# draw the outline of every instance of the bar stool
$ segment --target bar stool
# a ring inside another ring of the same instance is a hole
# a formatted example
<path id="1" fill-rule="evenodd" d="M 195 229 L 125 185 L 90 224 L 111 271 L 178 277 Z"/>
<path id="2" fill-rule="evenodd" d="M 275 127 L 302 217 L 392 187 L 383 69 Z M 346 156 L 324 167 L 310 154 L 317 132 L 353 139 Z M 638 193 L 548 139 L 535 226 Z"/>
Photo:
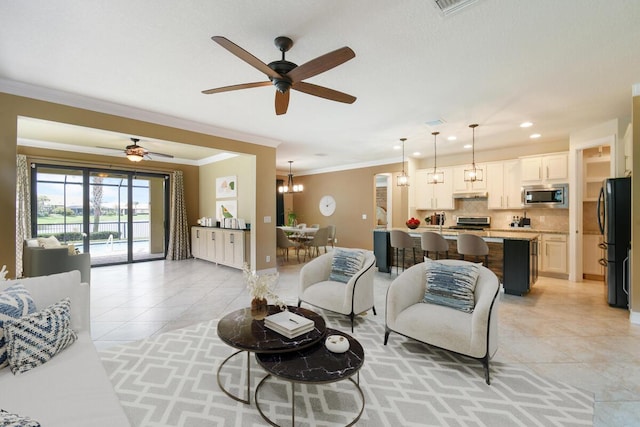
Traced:
<path id="1" fill-rule="evenodd" d="M 487 243 L 480 237 L 476 235 L 463 233 L 458 235 L 457 242 L 457 251 L 460 255 L 460 259 L 464 259 L 465 255 L 474 256 L 477 258 L 481 256 L 485 257 L 484 266 L 488 268 L 488 259 L 489 249 Z"/>
<path id="2" fill-rule="evenodd" d="M 390 235 L 390 244 L 392 248 L 395 248 L 395 258 L 398 258 L 398 254 L 400 249 L 402 249 L 402 263 L 403 271 L 405 268 L 405 253 L 406 249 L 413 249 L 413 254 L 414 264 L 416 263 L 415 254 L 415 249 L 412 238 L 407 232 L 400 230 L 391 230 Z M 390 270 L 390 275 L 392 270 L 393 264 L 393 259 L 392 264 Z M 398 265 L 396 265 L 396 271 L 398 274 Z"/>
<path id="3" fill-rule="evenodd" d="M 421 247 L 423 251 L 423 255 L 429 256 L 429 252 L 436 252 L 436 259 L 440 259 L 438 254 L 441 252 L 445 252 L 445 258 L 448 258 L 448 254 L 449 244 L 443 236 L 435 232 L 427 231 L 422 233 L 421 238 Z"/>

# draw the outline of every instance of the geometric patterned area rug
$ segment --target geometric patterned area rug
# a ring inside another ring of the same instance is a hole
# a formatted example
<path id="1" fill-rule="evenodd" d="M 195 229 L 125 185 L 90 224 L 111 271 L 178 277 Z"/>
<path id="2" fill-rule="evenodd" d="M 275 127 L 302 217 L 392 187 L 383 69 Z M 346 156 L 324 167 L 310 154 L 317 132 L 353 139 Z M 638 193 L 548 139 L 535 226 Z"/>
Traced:
<path id="1" fill-rule="evenodd" d="M 330 327 L 344 331 L 358 339 L 365 350 L 365 360 L 358 379 L 366 404 L 357 426 L 450 426 L 461 427 L 492 426 L 592 426 L 594 398 L 592 394 L 568 385 L 543 378 L 523 368 L 501 363 L 491 363 L 491 386 L 485 383 L 481 362 L 425 345 L 392 333 L 387 346 L 383 345 L 384 327 L 371 316 L 360 320 L 351 334 L 349 319 L 339 316 L 319 310 Z M 266 374 L 251 355 L 251 404 L 243 404 L 228 397 L 218 387 L 216 373 L 221 362 L 235 351 L 217 337 L 217 320 L 211 320 L 137 342 L 101 350 L 100 355 L 116 392 L 133 427 L 267 426 L 255 406 L 255 387 Z M 360 410 L 361 398 L 351 381 L 341 381 L 336 383 L 317 385 L 295 384 L 295 426 L 328 426 L 345 425 L 352 421 Z M 291 425 L 291 384 L 271 377 L 259 391 L 260 409 L 279 425 Z M 246 353 L 241 353 L 226 364 L 220 377 L 226 389 L 235 395 L 244 397 L 246 393 Z"/>

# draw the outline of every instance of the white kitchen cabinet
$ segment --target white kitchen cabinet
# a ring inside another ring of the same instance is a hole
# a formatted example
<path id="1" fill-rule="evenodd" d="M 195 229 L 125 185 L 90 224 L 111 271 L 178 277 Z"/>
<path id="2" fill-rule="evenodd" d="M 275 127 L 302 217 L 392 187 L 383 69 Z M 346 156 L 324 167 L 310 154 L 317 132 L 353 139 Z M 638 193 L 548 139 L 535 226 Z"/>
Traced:
<path id="1" fill-rule="evenodd" d="M 520 159 L 521 171 L 521 179 L 523 184 L 529 185 L 566 182 L 568 181 L 568 153 L 556 153 L 540 156 L 524 157 Z"/>
<path id="2" fill-rule="evenodd" d="M 486 166 L 486 177 L 488 197 L 488 202 L 487 204 L 489 209 L 519 209 L 521 205 L 520 164 L 519 160 L 512 160 L 508 161 L 489 163 Z"/>
<path id="3" fill-rule="evenodd" d="M 244 263 L 249 261 L 249 232 L 242 230 L 202 227 L 193 226 L 192 229 L 192 257 L 237 268 L 242 268 Z"/>
<path id="4" fill-rule="evenodd" d="M 600 263 L 600 259 L 603 259 L 605 255 L 603 249 L 599 246 L 603 240 L 602 236 L 600 235 L 583 234 L 583 276 L 585 279 L 598 280 L 603 280 L 605 271 L 603 266 Z"/>
<path id="5" fill-rule="evenodd" d="M 478 170 L 478 174 L 482 177 L 482 181 L 477 181 L 469 182 L 464 180 L 464 171 L 467 169 L 471 169 L 472 165 L 455 166 L 453 169 L 453 193 L 463 193 L 481 191 L 486 191 L 487 187 L 486 164 L 476 164 L 476 169 Z"/>
<path id="6" fill-rule="evenodd" d="M 541 235 L 541 242 L 542 246 L 540 256 L 541 262 L 540 269 L 540 273 L 548 273 L 565 275 L 568 274 L 567 261 L 567 235 L 561 234 L 553 234 L 545 233 Z"/>
<path id="7" fill-rule="evenodd" d="M 452 172 L 451 168 L 438 168 L 444 175 L 444 182 L 439 184 L 427 184 L 427 175 L 434 169 L 425 169 L 417 170 L 415 174 L 416 178 L 414 182 L 414 196 L 415 206 L 417 210 L 450 210 L 454 209 Z"/>

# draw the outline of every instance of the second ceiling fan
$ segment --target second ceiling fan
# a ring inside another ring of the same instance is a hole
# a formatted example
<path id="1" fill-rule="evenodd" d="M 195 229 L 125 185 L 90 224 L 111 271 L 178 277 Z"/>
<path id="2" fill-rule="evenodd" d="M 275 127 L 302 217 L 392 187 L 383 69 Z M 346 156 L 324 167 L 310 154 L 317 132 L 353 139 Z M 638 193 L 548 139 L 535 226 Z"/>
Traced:
<path id="1" fill-rule="evenodd" d="M 203 94 L 211 94 L 263 86 L 274 85 L 277 90 L 275 94 L 275 111 L 278 116 L 286 113 L 289 105 L 290 89 L 295 90 L 334 101 L 351 104 L 357 100 L 354 96 L 328 88 L 301 81 L 329 70 L 355 57 L 355 53 L 348 47 L 343 47 L 314 59 L 299 66 L 291 62 L 285 60 L 285 53 L 293 46 L 293 42 L 290 38 L 282 36 L 275 38 L 274 43 L 282 53 L 282 59 L 266 64 L 248 52 L 222 36 L 215 36 L 211 39 L 242 60 L 267 75 L 269 81 L 246 83 L 211 89 L 202 91 Z"/>

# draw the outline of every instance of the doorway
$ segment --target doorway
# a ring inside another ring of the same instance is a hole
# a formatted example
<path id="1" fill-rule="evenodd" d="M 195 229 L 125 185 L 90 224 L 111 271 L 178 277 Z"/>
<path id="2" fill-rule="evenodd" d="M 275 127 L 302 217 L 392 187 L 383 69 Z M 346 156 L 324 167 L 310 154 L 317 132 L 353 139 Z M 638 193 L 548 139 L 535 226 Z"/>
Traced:
<path id="1" fill-rule="evenodd" d="M 157 174 L 38 164 L 32 164 L 32 229 L 33 237 L 55 236 L 59 241 L 74 246 L 78 252 L 91 253 L 91 266 L 127 263 L 165 258 L 168 241 L 169 175 Z"/>
<path id="2" fill-rule="evenodd" d="M 376 204 L 375 208 L 376 216 L 376 228 L 390 228 L 392 225 L 392 191 L 388 190 L 391 188 L 392 180 L 392 175 L 389 173 L 383 173 L 375 175 L 375 200 Z"/>

